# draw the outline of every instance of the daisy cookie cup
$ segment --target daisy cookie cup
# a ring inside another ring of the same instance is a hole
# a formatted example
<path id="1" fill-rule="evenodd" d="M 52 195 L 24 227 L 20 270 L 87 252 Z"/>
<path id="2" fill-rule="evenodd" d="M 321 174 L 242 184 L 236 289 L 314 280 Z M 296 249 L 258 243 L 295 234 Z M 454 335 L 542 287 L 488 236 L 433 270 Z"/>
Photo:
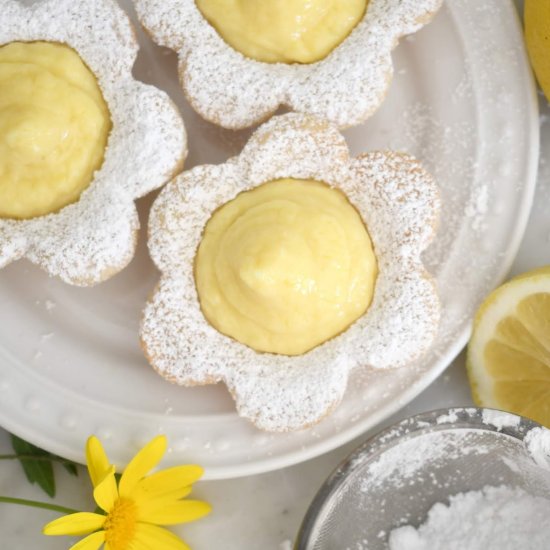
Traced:
<path id="1" fill-rule="evenodd" d="M 12 132 L 0 137 L 0 155 L 7 155 L 15 169 L 6 176 L 0 169 L 0 191 L 15 196 L 15 204 L 36 194 L 29 190 L 23 197 L 13 181 L 27 183 L 18 176 L 17 154 L 28 160 L 28 155 L 21 155 L 21 147 L 28 147 L 50 161 L 49 168 L 54 172 L 64 166 L 51 166 L 51 155 L 58 154 L 57 144 L 50 149 L 49 135 L 63 134 L 62 121 L 70 120 L 77 135 L 82 137 L 85 109 L 93 111 L 93 103 L 88 98 L 77 95 L 90 90 L 90 85 L 73 81 L 75 65 L 94 76 L 97 91 L 94 101 L 107 106 L 111 131 L 106 135 L 102 161 L 95 166 L 83 191 L 61 208 L 37 215 L 0 217 L 0 267 L 24 257 L 68 283 L 85 287 L 101 282 L 124 268 L 134 256 L 139 221 L 134 201 L 162 185 L 180 171 L 187 153 L 187 142 L 181 117 L 167 94 L 133 79 L 132 70 L 139 49 L 128 17 L 113 0 L 46 0 L 27 7 L 15 0 L 0 0 L 0 48 L 12 47 L 5 63 L 0 56 L 0 76 L 21 85 L 21 97 L 0 97 L 5 116 L 0 121 Z M 31 83 L 35 72 L 45 84 L 30 93 L 23 79 L 29 74 Z M 87 138 L 66 146 L 81 162 L 81 149 L 88 146 Z M 44 47 L 35 57 L 25 58 L 31 49 Z M 52 89 L 73 95 L 54 97 Z M 13 59 L 18 60 L 20 55 L 21 69 L 13 69 Z M 44 192 L 44 183 L 39 176 L 35 184 Z M 40 174 L 40 163 L 28 169 Z M 63 150 L 65 134 L 59 138 L 59 148 Z M 67 66 L 58 65 L 63 57 L 69 59 Z M 66 104 L 75 109 L 67 114 Z M 51 128 L 45 121 L 52 119 Z M 103 96 L 104 104 L 96 95 Z"/>
<path id="2" fill-rule="evenodd" d="M 314 63 L 273 63 L 258 61 L 244 55 L 229 45 L 203 15 L 195 0 L 136 0 L 135 4 L 140 21 L 157 43 L 175 50 L 179 57 L 180 80 L 190 103 L 203 118 L 228 129 L 241 129 L 264 121 L 282 105 L 298 112 L 311 114 L 330 120 L 341 128 L 359 124 L 374 112 L 383 101 L 393 74 L 391 53 L 401 36 L 415 32 L 430 20 L 440 6 L 443 0 L 372 0 L 365 2 L 366 10 L 354 29 L 326 55 Z"/>
<path id="3" fill-rule="evenodd" d="M 345 141 L 334 125 L 307 115 L 290 114 L 274 118 L 256 131 L 240 155 L 221 165 L 200 166 L 182 174 L 165 187 L 153 205 L 149 228 L 149 246 L 151 255 L 163 276 L 145 308 L 141 328 L 142 347 L 152 366 L 169 381 L 186 386 L 225 383 L 234 397 L 239 414 L 266 431 L 287 431 L 307 427 L 319 421 L 341 402 L 351 370 L 358 368 L 388 369 L 406 365 L 423 353 L 434 340 L 439 320 L 440 305 L 433 280 L 422 265 L 421 254 L 433 238 L 439 207 L 439 194 L 433 179 L 413 157 L 395 152 L 374 152 L 351 158 Z M 280 178 L 310 179 L 325 183 L 342 191 L 359 213 L 370 234 L 377 260 L 378 272 L 373 299 L 366 313 L 342 333 L 301 355 L 289 356 L 258 352 L 217 331 L 204 317 L 198 297 L 194 273 L 195 258 L 206 225 L 216 210 L 243 192 Z"/>

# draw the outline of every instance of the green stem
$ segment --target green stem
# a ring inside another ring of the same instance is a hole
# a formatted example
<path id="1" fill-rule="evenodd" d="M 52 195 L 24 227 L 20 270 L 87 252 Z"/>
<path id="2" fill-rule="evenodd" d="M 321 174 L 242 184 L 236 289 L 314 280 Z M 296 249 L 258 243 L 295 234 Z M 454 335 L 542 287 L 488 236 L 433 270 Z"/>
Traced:
<path id="1" fill-rule="evenodd" d="M 4 503 L 13 504 L 37 508 L 58 512 L 65 514 L 70 514 L 77 513 L 80 511 L 69 508 L 47 503 L 15 498 L 0 496 L 0 503 Z"/>
<path id="2" fill-rule="evenodd" d="M 0 455 L 0 460 L 33 460 L 42 461 L 55 462 L 63 464 L 76 464 L 73 462 L 56 456 L 42 455 L 26 455 L 11 454 L 7 455 Z"/>

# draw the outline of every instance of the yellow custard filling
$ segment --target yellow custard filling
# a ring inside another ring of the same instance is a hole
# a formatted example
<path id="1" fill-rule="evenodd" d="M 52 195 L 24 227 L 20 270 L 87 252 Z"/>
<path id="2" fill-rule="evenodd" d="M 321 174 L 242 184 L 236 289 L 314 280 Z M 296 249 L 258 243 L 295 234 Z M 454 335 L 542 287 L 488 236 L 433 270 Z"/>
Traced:
<path id="1" fill-rule="evenodd" d="M 203 15 L 229 45 L 246 56 L 263 62 L 304 63 L 311 63 L 324 58 L 346 38 L 363 17 L 369 0 L 196 0 L 196 4 Z"/>
<path id="2" fill-rule="evenodd" d="M 0 218 L 28 219 L 54 212 L 77 200 L 91 182 L 95 171 L 101 166 L 111 126 L 110 114 L 95 77 L 74 50 L 65 45 L 46 42 L 13 43 L 0 47 Z"/>
<path id="3" fill-rule="evenodd" d="M 258 351 L 289 355 L 299 355 L 341 333 L 366 312 L 372 300 L 377 274 L 377 263 L 370 238 L 361 217 L 343 193 L 317 181 L 282 179 L 264 184 L 250 191 L 242 193 L 216 211 L 206 225 L 195 261 L 195 279 L 202 310 L 206 318 L 217 330 Z"/>

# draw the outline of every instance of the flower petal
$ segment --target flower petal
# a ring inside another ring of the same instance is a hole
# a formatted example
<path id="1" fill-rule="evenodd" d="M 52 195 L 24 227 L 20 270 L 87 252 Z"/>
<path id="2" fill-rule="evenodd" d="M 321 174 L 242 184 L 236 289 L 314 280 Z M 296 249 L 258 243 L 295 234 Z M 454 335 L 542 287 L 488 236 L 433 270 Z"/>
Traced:
<path id="1" fill-rule="evenodd" d="M 69 550 L 97 550 L 102 544 L 105 540 L 105 531 L 100 531 L 95 533 L 94 533 L 83 539 L 71 547 Z"/>
<path id="2" fill-rule="evenodd" d="M 161 527 L 141 523 L 136 526 L 135 539 L 138 541 L 148 549 L 161 548 L 164 550 L 191 550 L 189 546 L 183 542 L 180 538 L 171 532 Z"/>
<path id="3" fill-rule="evenodd" d="M 88 534 L 101 528 L 105 522 L 106 516 L 94 513 L 80 512 L 64 516 L 51 522 L 44 526 L 43 531 L 45 535 L 55 536 L 64 535 L 81 535 Z"/>
<path id="4" fill-rule="evenodd" d="M 86 446 L 86 460 L 89 473 L 93 486 L 96 487 L 106 476 L 110 468 L 110 463 L 101 443 L 97 437 L 91 436 L 88 440 Z"/>
<path id="5" fill-rule="evenodd" d="M 118 498 L 118 493 L 114 466 L 111 466 L 110 470 L 104 478 L 95 488 L 93 493 L 94 499 L 101 509 L 108 513 L 111 510 L 115 502 Z"/>
<path id="6" fill-rule="evenodd" d="M 167 448 L 167 441 L 166 436 L 157 436 L 151 441 L 140 451 L 136 455 L 130 462 L 122 475 L 119 486 L 120 497 L 129 497 L 140 480 L 159 463 Z"/>
<path id="7" fill-rule="evenodd" d="M 140 481 L 139 486 L 135 489 L 153 497 L 168 494 L 180 489 L 187 488 L 202 477 L 204 470 L 200 466 L 192 465 L 184 465 L 163 470 L 153 474 Z"/>
<path id="8" fill-rule="evenodd" d="M 143 502 L 150 502 L 158 500 L 161 500 L 168 504 L 178 501 L 188 496 L 192 491 L 192 486 L 177 488 L 171 491 L 163 493 L 150 493 L 142 490 L 141 485 L 138 485 L 132 494 L 132 500 L 138 505 Z"/>
<path id="9" fill-rule="evenodd" d="M 200 501 L 190 500 L 168 503 L 162 499 L 154 501 L 140 503 L 138 507 L 138 515 L 139 521 L 161 525 L 174 525 L 187 522 L 191 522 L 201 518 L 206 515 L 211 511 L 211 507 L 208 503 Z"/>
<path id="10" fill-rule="evenodd" d="M 186 495 L 181 496 L 183 490 L 179 492 L 175 491 L 172 493 L 154 498 L 144 497 L 143 499 L 138 493 L 138 499 L 134 495 L 139 492 L 136 491 L 131 497 L 137 508 L 137 516 L 139 521 L 143 521 L 148 523 L 152 523 L 149 518 L 150 514 L 167 509 L 171 509 L 172 506 L 181 503 Z M 185 491 L 188 495 L 190 493 L 192 488 L 188 486 Z"/>

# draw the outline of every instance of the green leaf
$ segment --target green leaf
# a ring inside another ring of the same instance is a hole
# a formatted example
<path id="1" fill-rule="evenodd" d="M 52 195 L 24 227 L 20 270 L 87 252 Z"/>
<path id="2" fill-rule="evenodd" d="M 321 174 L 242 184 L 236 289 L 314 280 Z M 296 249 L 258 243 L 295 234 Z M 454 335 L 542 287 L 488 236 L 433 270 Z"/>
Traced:
<path id="1" fill-rule="evenodd" d="M 22 466 L 28 481 L 32 484 L 36 483 L 45 491 L 47 495 L 53 498 L 56 492 L 54 475 L 52 462 L 46 458 L 50 455 L 45 451 L 11 434 L 11 440 L 12 446 L 16 454 L 29 456 L 32 455 L 41 458 L 38 460 L 27 459 L 23 460 L 19 460 Z"/>
<path id="2" fill-rule="evenodd" d="M 64 461 L 63 466 L 67 471 L 70 474 L 77 477 L 78 475 L 78 469 L 76 464 L 71 462 L 65 462 Z"/>

